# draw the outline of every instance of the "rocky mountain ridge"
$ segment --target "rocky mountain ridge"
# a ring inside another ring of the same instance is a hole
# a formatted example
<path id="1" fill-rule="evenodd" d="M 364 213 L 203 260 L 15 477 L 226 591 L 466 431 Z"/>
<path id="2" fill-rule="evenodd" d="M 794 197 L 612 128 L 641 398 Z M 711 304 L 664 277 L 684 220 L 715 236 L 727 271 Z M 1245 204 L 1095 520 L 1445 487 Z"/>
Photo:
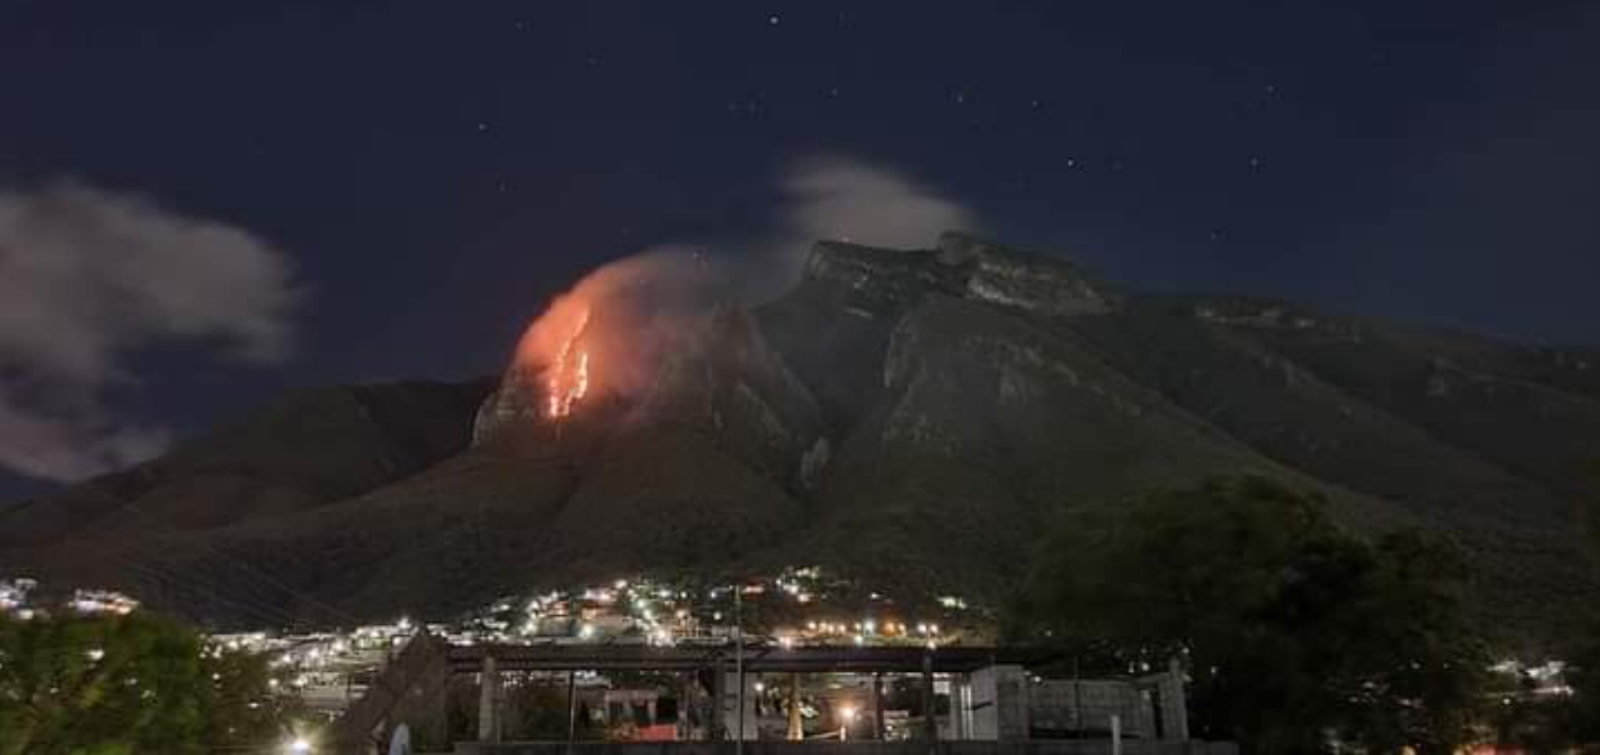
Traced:
<path id="1" fill-rule="evenodd" d="M 1465 334 L 1320 313 L 1292 303 L 1258 298 L 1154 295 L 1106 284 L 1068 262 L 952 232 L 931 249 L 903 251 L 821 241 L 787 295 L 753 309 L 721 305 L 706 316 L 704 335 L 664 353 L 643 393 L 589 396 L 559 423 L 541 415 L 542 381 L 513 367 L 498 385 L 408 387 L 379 414 L 419 418 L 372 421 L 317 404 L 281 410 L 323 417 L 332 437 L 372 438 L 372 451 L 329 456 L 269 413 L 142 468 L 96 480 L 0 513 L 0 566 L 128 589 L 208 618 L 262 621 L 261 613 L 332 621 L 332 614 L 445 613 L 528 586 L 642 570 L 715 571 L 820 563 L 911 593 L 1000 596 L 1025 571 L 1036 534 L 1073 506 L 1220 473 L 1253 471 L 1326 493 L 1339 521 L 1365 532 L 1418 524 L 1462 541 L 1474 564 L 1474 603 L 1487 622 L 1527 642 L 1556 641 L 1569 608 L 1600 595 L 1600 581 L 1579 548 L 1576 506 L 1596 492 L 1583 467 L 1600 455 L 1600 351 L 1521 346 Z M 271 453 L 227 438 L 284 436 Z"/>

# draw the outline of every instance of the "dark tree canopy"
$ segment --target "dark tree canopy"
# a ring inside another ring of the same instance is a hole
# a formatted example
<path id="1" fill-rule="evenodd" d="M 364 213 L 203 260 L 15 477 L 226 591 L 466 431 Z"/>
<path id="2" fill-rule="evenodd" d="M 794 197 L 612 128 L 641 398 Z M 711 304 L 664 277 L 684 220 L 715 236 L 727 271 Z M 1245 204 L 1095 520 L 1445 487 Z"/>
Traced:
<path id="1" fill-rule="evenodd" d="M 1023 638 L 1067 644 L 1085 657 L 1122 664 L 1182 658 L 1192 677 L 1191 708 L 1195 733 L 1213 739 L 1236 739 L 1251 752 L 1318 752 L 1334 739 L 1387 752 L 1408 744 L 1423 752 L 1447 752 L 1472 736 L 1488 657 L 1462 615 L 1459 598 L 1462 562 L 1452 545 L 1408 530 L 1368 541 L 1339 529 L 1324 514 L 1323 500 L 1261 477 L 1236 477 L 1079 509 L 1047 538 L 1030 581 L 1010 620 L 1008 631 Z"/>
<path id="2" fill-rule="evenodd" d="M 23 620 L 0 615 L 0 755 L 119 755 L 156 752 L 178 755 L 208 752 L 212 747 L 259 745 L 279 739 L 287 711 L 269 692 L 266 659 L 207 647 L 198 633 L 172 620 L 138 611 L 128 615 L 80 615 L 69 612 Z"/>

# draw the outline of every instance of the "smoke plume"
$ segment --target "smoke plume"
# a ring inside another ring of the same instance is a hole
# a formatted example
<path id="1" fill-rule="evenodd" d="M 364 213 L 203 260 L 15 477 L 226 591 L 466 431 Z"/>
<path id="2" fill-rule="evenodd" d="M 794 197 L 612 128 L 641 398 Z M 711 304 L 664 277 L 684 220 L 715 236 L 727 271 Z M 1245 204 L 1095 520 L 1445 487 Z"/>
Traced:
<path id="1" fill-rule="evenodd" d="M 518 347 L 515 368 L 525 375 L 543 375 L 539 390 L 564 397 L 606 394 L 632 396 L 648 387 L 662 354 L 702 332 L 706 313 L 718 303 L 762 301 L 795 284 L 810 248 L 817 240 L 832 239 L 893 248 L 929 247 L 943 230 L 975 228 L 976 218 L 969 210 L 896 171 L 845 158 L 813 157 L 793 163 L 778 179 L 783 198 L 774 228 L 750 240 L 667 244 L 602 266 L 561 296 L 530 326 Z M 565 398 L 541 410 L 541 416 L 564 416 Z"/>
<path id="2" fill-rule="evenodd" d="M 298 298 L 287 259 L 281 251 L 235 226 L 179 215 L 136 196 L 105 191 L 71 181 L 59 181 L 33 191 L 0 190 L 0 466 L 35 477 L 69 481 L 141 461 L 166 449 L 172 433 L 163 426 L 130 422 L 107 407 L 107 392 L 136 380 L 128 364 L 131 357 L 146 347 L 177 340 L 202 340 L 228 357 L 252 363 L 273 363 L 287 356 L 291 343 L 290 313 Z"/>
<path id="3" fill-rule="evenodd" d="M 744 300 L 760 302 L 783 292 L 797 281 L 811 247 L 818 240 L 837 240 L 893 249 L 929 248 L 943 230 L 979 230 L 976 214 L 908 175 L 887 167 L 838 156 L 811 156 L 792 163 L 779 179 L 785 202 L 779 209 L 777 227 L 757 241 L 714 246 L 731 250 L 745 248 L 745 254 L 731 252 L 717 256 Z"/>

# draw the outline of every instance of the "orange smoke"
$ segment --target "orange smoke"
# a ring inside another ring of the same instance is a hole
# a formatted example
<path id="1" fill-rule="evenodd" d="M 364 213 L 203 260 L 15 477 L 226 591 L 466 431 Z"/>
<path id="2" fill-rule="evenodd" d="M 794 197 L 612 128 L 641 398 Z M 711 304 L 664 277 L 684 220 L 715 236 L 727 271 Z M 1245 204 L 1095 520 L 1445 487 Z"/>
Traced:
<path id="1" fill-rule="evenodd" d="M 567 417 L 571 412 L 573 406 L 587 394 L 589 383 L 589 350 L 579 342 L 589 318 L 589 311 L 586 307 L 581 311 L 575 328 L 560 348 L 554 362 L 547 371 L 545 380 L 547 395 L 546 416 L 553 418 Z"/>
<path id="2" fill-rule="evenodd" d="M 591 315 L 593 304 L 580 288 L 556 299 L 545 313 L 532 324 L 519 345 L 517 367 L 540 376 L 538 383 L 544 394 L 542 404 L 544 418 L 559 419 L 569 416 L 577 404 L 589 394 L 591 385 L 592 355 Z"/>
<path id="3" fill-rule="evenodd" d="M 714 300 L 715 280 L 699 255 L 663 249 L 613 262 L 590 273 L 558 298 L 530 325 L 518 346 L 513 372 L 522 376 L 521 385 L 537 393 L 523 396 L 542 419 L 560 420 L 582 411 L 583 404 L 605 397 L 625 402 L 641 395 L 652 384 L 662 355 L 697 329 L 695 325 L 706 302 Z"/>

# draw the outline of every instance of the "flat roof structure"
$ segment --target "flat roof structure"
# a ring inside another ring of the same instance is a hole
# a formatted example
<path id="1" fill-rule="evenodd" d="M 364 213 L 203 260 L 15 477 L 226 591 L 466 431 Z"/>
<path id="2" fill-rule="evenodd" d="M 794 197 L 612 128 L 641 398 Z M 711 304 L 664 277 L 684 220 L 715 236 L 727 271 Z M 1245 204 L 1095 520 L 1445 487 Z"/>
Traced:
<path id="1" fill-rule="evenodd" d="M 969 673 L 985 667 L 1000 665 L 1036 666 L 1060 658 L 1057 652 L 1033 648 L 955 646 L 932 648 L 909 646 L 840 647 L 836 646 L 785 646 L 763 644 L 745 646 L 742 663 L 745 673 L 919 673 L 929 669 L 934 673 Z M 602 671 L 613 670 L 687 672 L 733 662 L 736 652 L 732 644 L 716 646 L 656 646 L 628 644 L 604 644 L 582 645 L 549 643 L 531 645 L 509 644 L 487 644 L 451 647 L 448 651 L 449 664 L 455 673 L 479 673 L 485 656 L 493 656 L 498 671 Z"/>

